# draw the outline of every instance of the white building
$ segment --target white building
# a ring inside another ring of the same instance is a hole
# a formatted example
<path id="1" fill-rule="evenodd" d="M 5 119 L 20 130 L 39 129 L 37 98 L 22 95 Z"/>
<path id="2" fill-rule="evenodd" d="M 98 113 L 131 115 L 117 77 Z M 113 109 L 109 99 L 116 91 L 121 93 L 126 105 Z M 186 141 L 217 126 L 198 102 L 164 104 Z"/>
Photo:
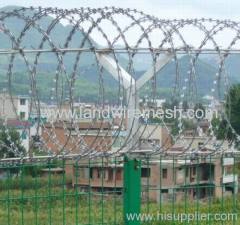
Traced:
<path id="1" fill-rule="evenodd" d="M 13 119 L 28 120 L 29 114 L 29 97 L 27 96 L 17 95 L 19 96 L 12 96 L 7 93 L 3 92 L 5 93 L 0 93 L 0 118 L 5 119 Z"/>
<path id="2" fill-rule="evenodd" d="M 27 96 L 19 95 L 17 96 L 11 95 L 5 92 L 1 93 L 0 94 L 0 119 L 6 121 L 6 125 L 8 128 L 12 128 L 16 130 L 19 133 L 23 147 L 25 148 L 27 152 L 29 151 L 30 139 L 31 135 L 30 132 L 31 124 L 32 123 L 28 122 L 29 116 L 29 97 Z"/>

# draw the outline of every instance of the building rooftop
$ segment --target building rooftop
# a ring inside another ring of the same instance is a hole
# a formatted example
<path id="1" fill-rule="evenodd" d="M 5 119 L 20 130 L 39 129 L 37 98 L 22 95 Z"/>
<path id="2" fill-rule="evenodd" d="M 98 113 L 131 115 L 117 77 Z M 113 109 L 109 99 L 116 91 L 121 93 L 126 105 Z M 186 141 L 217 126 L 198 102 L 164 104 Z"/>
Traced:
<path id="1" fill-rule="evenodd" d="M 8 119 L 6 123 L 8 127 L 20 129 L 27 128 L 31 127 L 31 123 L 28 121 L 23 121 L 16 119 Z"/>

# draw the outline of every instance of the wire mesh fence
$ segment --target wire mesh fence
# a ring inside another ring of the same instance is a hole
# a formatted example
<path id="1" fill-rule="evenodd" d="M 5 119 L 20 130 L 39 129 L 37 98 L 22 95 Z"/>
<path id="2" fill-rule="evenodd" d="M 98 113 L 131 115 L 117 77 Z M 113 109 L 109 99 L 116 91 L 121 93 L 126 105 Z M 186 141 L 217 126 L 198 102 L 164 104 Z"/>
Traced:
<path id="1" fill-rule="evenodd" d="M 106 183 L 101 168 L 104 169 L 104 164 L 100 162 L 94 162 L 87 160 L 81 163 L 77 163 L 65 160 L 60 161 L 37 163 L 20 164 L 12 165 L 2 165 L 1 169 L 7 178 L 1 182 L 1 220 L 0 224 L 122 224 L 122 198 L 120 197 L 122 193 L 122 180 L 120 180 L 121 186 L 116 181 L 113 177 L 110 183 Z M 94 168 L 98 168 L 99 174 L 95 174 Z M 91 178 L 92 176 L 96 176 L 96 180 Z M 111 165 L 118 166 L 114 162 Z"/>
<path id="2" fill-rule="evenodd" d="M 211 156 L 192 159 L 186 158 L 179 159 L 174 157 L 165 159 L 161 156 L 152 158 L 145 157 L 141 159 L 140 169 L 141 175 L 141 187 L 134 183 L 134 191 L 141 188 L 141 204 L 139 203 L 141 210 L 139 214 L 130 212 L 126 215 L 123 214 L 126 201 L 123 196 L 128 194 L 128 190 L 124 183 L 124 158 L 106 158 L 74 160 L 65 159 L 59 160 L 51 160 L 40 162 L 30 162 L 26 163 L 18 162 L 11 164 L 1 164 L 1 176 L 5 176 L 6 179 L 0 181 L 1 192 L 0 197 L 0 224 L 32 224 L 80 224 L 84 225 L 91 224 L 124 224 L 124 218 L 128 220 L 130 224 L 224 224 L 238 224 L 239 200 L 238 187 L 239 157 L 227 156 L 221 157 Z M 135 205 L 138 200 L 134 198 Z M 134 182 L 131 179 L 126 182 Z"/>

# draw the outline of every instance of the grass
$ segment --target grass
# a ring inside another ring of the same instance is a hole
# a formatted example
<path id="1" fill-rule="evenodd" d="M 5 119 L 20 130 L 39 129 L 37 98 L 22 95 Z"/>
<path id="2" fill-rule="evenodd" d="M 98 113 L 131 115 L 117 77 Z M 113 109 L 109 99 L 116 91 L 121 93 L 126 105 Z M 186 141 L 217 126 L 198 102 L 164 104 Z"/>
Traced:
<path id="1" fill-rule="evenodd" d="M 71 179 L 60 175 L 53 175 L 50 180 L 49 177 L 34 177 L 27 176 L 22 179 L 20 177 L 8 179 L 0 182 L 0 225 L 17 225 L 21 224 L 28 225 L 40 225 L 51 224 L 55 225 L 64 224 L 68 225 L 77 224 L 97 224 L 99 221 L 102 224 L 111 224 L 107 221 L 111 221 L 116 224 L 120 224 L 122 219 L 121 206 L 121 197 L 118 195 L 114 196 L 110 196 L 106 194 L 103 195 L 95 193 L 87 193 L 71 187 Z"/>
<path id="2" fill-rule="evenodd" d="M 62 224 L 71 225 L 82 224 L 87 225 L 107 224 L 105 225 L 118 224 L 123 224 L 122 215 L 122 197 L 119 195 L 107 195 L 106 193 L 82 192 L 77 189 L 61 185 L 62 177 L 54 177 L 58 182 L 52 182 L 50 187 L 50 185 L 46 183 L 46 178 L 31 178 L 36 185 L 35 187 L 28 188 L 24 185 L 22 189 L 18 187 L 0 191 L 0 225 L 24 225 L 48 225 L 46 224 L 58 225 Z M 234 210 L 239 211 L 239 207 L 238 202 L 240 198 L 238 197 L 235 206 L 233 199 L 229 197 L 222 200 L 217 199 L 213 200 L 210 205 L 208 202 L 202 203 L 187 202 L 187 206 L 182 203 L 174 204 L 170 203 L 162 203 L 162 213 L 195 213 L 195 211 L 206 213 L 210 212 L 213 213 L 230 213 Z M 159 213 L 159 204 L 152 202 L 147 203 L 145 201 L 142 205 L 142 212 L 148 213 L 155 216 Z M 161 224 L 168 225 L 193 224 L 197 224 L 196 221 L 189 223 L 184 223 L 168 221 L 155 221 L 147 222 L 145 221 L 140 224 L 150 224 L 154 225 Z M 226 225 L 235 224 L 231 221 L 221 223 L 218 221 L 212 221 L 211 225 L 226 224 Z M 198 223 L 200 225 L 210 224 L 203 221 Z M 239 220 L 234 223 L 239 225 Z M 30 182 L 30 177 L 26 179 Z"/>
<path id="3" fill-rule="evenodd" d="M 8 193 L 8 191 L 1 192 L 0 217 L 0 225 L 12 224 L 20 224 L 31 225 L 36 224 L 40 225 L 51 224 L 65 224 L 69 225 L 74 224 L 97 224 L 97 222 L 105 222 L 113 220 L 115 208 L 116 210 L 116 221 L 120 221 L 121 211 L 120 197 L 116 198 L 114 207 L 114 199 L 107 196 L 99 196 L 82 192 L 78 192 L 72 189 L 69 190 L 64 188 L 55 187 L 48 190 L 43 188 L 36 190 L 29 190 L 22 192 L 19 190 L 15 190 Z"/>
<path id="4" fill-rule="evenodd" d="M 9 179 L 0 181 L 0 225 L 59 225 L 63 224 L 68 225 L 94 225 L 101 224 L 109 225 L 113 224 L 123 225 L 123 204 L 121 195 L 114 193 L 110 194 L 106 192 L 98 193 L 91 191 L 84 192 L 76 188 L 72 188 L 70 178 L 62 175 L 51 175 L 51 177 L 34 177 L 28 176 L 9 177 Z M 185 202 L 176 203 L 170 202 L 165 202 L 161 204 L 154 202 L 142 202 L 142 212 L 155 217 L 155 220 L 142 222 L 141 224 L 158 225 L 210 225 L 236 225 L 240 224 L 240 218 L 234 223 L 232 220 L 219 222 L 220 221 L 193 221 L 189 223 L 177 221 L 156 221 L 156 217 L 160 212 L 160 208 L 162 214 L 176 214 L 185 213 L 194 214 L 195 212 L 204 213 L 228 213 L 239 212 L 240 209 L 239 204 L 240 196 L 235 196 L 235 198 L 231 197 L 226 197 L 222 199 L 212 199 L 206 202 L 190 202 L 187 198 Z"/>

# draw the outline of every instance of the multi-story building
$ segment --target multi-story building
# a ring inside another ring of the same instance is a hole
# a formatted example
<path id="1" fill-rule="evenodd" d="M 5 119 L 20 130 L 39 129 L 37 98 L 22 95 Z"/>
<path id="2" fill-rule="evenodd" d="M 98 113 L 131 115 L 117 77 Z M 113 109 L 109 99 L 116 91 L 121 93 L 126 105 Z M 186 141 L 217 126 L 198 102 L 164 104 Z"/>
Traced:
<path id="1" fill-rule="evenodd" d="M 238 177 L 233 170 L 234 165 L 233 158 L 229 157 L 220 159 L 218 158 L 213 159 L 189 160 L 151 160 L 145 164 L 142 165 L 141 177 L 142 189 L 142 197 L 157 202 L 180 201 L 187 197 L 187 198 L 192 200 L 197 199 L 218 198 L 229 195 L 236 194 L 238 191 Z M 80 161 L 80 163 L 72 168 L 68 175 L 73 176 L 72 182 L 73 186 L 76 186 L 83 190 L 85 190 L 91 187 L 93 191 L 112 190 L 119 190 L 121 193 L 123 186 L 123 163 L 121 163 L 102 161 L 92 163 Z"/>
<path id="2" fill-rule="evenodd" d="M 29 150 L 30 136 L 30 131 L 31 123 L 28 122 L 29 114 L 29 97 L 27 96 L 20 95 L 16 96 L 12 96 L 5 92 L 1 93 L 0 94 L 0 118 L 1 120 L 6 122 L 5 125 L 9 128 L 15 129 L 19 134 L 20 136 L 23 147 L 25 148 L 28 153 Z"/>
<path id="3" fill-rule="evenodd" d="M 112 191 L 121 193 L 123 188 L 123 159 L 119 158 L 117 159 L 101 160 L 97 160 L 92 163 L 88 161 L 81 160 L 78 164 L 76 164 L 72 167 L 72 171 L 68 171 L 68 175 L 72 177 L 72 183 L 73 187 L 77 187 L 82 190 L 88 190 L 90 187 L 94 191 L 98 192 L 99 191 Z M 144 164 L 141 169 L 142 185 L 147 182 L 150 175 L 150 169 Z"/>
<path id="4" fill-rule="evenodd" d="M 150 192 L 150 197 L 158 201 L 167 201 L 171 200 L 176 201 L 181 201 L 186 197 L 189 199 L 206 199 L 212 197 L 221 198 L 219 197 L 238 193 L 238 175 L 234 171 L 234 159 L 230 157 L 220 158 L 209 157 L 207 158 L 202 158 L 187 160 L 172 160 L 174 159 L 167 160 L 155 161 L 151 162 L 149 182 L 152 186 L 154 190 Z"/>
<path id="5" fill-rule="evenodd" d="M 138 149 L 141 150 L 152 150 L 153 146 L 159 146 L 160 148 L 167 149 L 172 146 L 172 139 L 169 133 L 169 132 L 165 126 L 158 124 L 150 123 L 152 124 L 141 124 L 140 128 L 139 129 L 139 142 Z"/>
<path id="6" fill-rule="evenodd" d="M 220 158 L 197 156 L 192 158 L 182 159 L 173 158 L 163 159 L 158 154 L 148 160 L 142 162 L 142 180 L 142 197 L 155 201 L 180 201 L 184 198 L 195 199 L 206 199 L 210 197 L 220 197 L 238 192 L 238 177 L 234 171 L 234 159 L 230 157 Z M 59 151 L 59 144 L 63 146 L 67 152 L 72 149 L 75 154 L 85 150 L 82 144 L 79 148 L 75 148 L 79 142 L 81 137 L 89 150 L 96 151 L 109 151 L 120 146 L 112 146 L 113 142 L 118 143 L 122 146 L 126 138 L 127 132 L 123 131 L 120 132 L 116 141 L 111 123 L 107 122 L 97 122 L 81 122 L 77 123 L 73 126 L 67 122 L 49 123 L 44 124 L 42 137 L 49 149 L 55 152 Z M 94 191 L 111 190 L 122 192 L 123 184 L 123 159 L 116 161 L 109 159 L 104 160 L 96 160 L 92 163 L 88 161 L 80 160 L 77 164 L 67 163 L 66 172 L 67 176 L 72 177 L 72 185 L 86 191 L 90 188 Z M 166 147 L 169 151 L 181 153 L 185 151 L 183 145 L 178 144 L 173 146 L 169 133 L 166 128 L 158 124 L 142 124 L 139 129 L 139 138 L 138 149 L 148 153 L 152 148 L 152 144 Z M 189 134 L 184 138 L 183 142 L 187 145 L 191 144 L 192 149 L 199 149 L 199 151 L 206 152 L 216 149 L 209 144 L 205 146 L 206 136 L 193 136 Z M 229 147 L 225 144 L 223 144 L 224 149 Z M 68 143 L 65 144 L 69 137 Z M 101 133 L 99 131 L 101 126 Z"/>
<path id="7" fill-rule="evenodd" d="M 20 95 L 16 96 L 12 96 L 7 93 L 1 93 L 0 96 L 0 117 L 4 119 L 5 118 L 9 119 L 13 119 L 28 120 L 29 114 L 29 97 L 27 96 Z"/>
<path id="8" fill-rule="evenodd" d="M 80 122 L 72 124 L 69 122 L 58 121 L 60 122 L 50 123 L 48 122 L 43 124 L 41 137 L 45 144 L 45 146 L 49 148 L 52 152 L 58 153 L 63 145 L 65 150 L 76 154 L 88 149 L 88 151 L 110 151 L 112 143 L 112 139 L 111 124 L 107 122 L 103 122 L 97 121 L 92 123 L 88 122 Z M 101 129 L 101 132 L 98 131 Z"/>

